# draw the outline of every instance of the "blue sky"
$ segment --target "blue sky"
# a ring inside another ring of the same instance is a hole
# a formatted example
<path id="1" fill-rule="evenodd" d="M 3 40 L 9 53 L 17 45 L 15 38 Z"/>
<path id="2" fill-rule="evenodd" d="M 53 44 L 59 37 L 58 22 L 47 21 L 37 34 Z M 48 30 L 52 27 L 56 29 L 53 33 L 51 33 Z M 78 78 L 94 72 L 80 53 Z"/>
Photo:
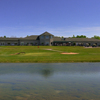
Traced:
<path id="1" fill-rule="evenodd" d="M 60 36 L 71 37 L 74 35 L 85 35 L 88 37 L 92 37 L 95 35 L 100 36 L 100 0 L 0 0 L 0 36 L 4 36 L 5 35 L 8 37 L 15 37 L 13 36 L 20 37 L 24 37 L 28 35 L 37 35 L 41 34 L 46 31 L 47 31 L 56 36 Z"/>

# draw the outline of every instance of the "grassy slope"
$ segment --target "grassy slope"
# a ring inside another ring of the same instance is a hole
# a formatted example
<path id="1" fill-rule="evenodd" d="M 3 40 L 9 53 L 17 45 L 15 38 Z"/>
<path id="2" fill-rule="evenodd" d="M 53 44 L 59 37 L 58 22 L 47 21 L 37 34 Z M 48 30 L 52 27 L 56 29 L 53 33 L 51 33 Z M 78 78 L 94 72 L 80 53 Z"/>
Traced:
<path id="1" fill-rule="evenodd" d="M 81 47 L 75 46 L 77 47 L 69 46 L 39 46 L 39 48 L 36 46 L 1 46 L 0 49 L 0 62 L 41 62 L 39 63 L 46 62 L 100 62 L 100 48 L 87 48 Z M 80 54 L 72 55 L 64 55 L 60 53 L 63 52 L 73 52 L 78 53 Z M 14 55 L 10 55 L 13 54 L 17 53 L 20 52 L 25 52 L 25 54 Z M 47 49 L 53 49 L 51 50 L 45 50 Z M 53 50 L 59 50 L 57 51 L 51 51 Z"/>

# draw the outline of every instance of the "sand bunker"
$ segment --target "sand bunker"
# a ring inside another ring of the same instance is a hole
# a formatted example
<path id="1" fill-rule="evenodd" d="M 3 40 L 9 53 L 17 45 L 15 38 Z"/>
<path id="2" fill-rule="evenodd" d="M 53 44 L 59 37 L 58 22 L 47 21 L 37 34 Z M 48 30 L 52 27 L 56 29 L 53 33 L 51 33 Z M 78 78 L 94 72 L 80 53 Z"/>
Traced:
<path id="1" fill-rule="evenodd" d="M 76 53 L 70 52 L 71 53 L 64 52 L 60 54 L 78 54 L 80 53 Z"/>

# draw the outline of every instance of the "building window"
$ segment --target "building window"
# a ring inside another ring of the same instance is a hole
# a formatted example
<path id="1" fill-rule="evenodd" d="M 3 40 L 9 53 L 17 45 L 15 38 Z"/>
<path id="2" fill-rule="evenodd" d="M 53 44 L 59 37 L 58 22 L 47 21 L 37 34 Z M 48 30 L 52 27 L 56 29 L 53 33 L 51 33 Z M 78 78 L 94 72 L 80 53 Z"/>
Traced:
<path id="1" fill-rule="evenodd" d="M 49 45 L 49 42 L 46 42 L 46 45 Z"/>
<path id="2" fill-rule="evenodd" d="M 44 39 L 44 36 L 39 37 L 42 39 Z"/>
<path id="3" fill-rule="evenodd" d="M 24 42 L 21 42 L 21 45 L 24 45 Z"/>
<path id="4" fill-rule="evenodd" d="M 49 39 L 49 36 L 46 36 L 46 39 Z"/>
<path id="5" fill-rule="evenodd" d="M 2 42 L 1 45 L 5 45 L 6 44 Z"/>
<path id="6" fill-rule="evenodd" d="M 11 43 L 12 47 L 14 44 L 15 43 Z"/>
<path id="7" fill-rule="evenodd" d="M 51 36 L 51 40 L 53 37 L 54 36 Z"/>

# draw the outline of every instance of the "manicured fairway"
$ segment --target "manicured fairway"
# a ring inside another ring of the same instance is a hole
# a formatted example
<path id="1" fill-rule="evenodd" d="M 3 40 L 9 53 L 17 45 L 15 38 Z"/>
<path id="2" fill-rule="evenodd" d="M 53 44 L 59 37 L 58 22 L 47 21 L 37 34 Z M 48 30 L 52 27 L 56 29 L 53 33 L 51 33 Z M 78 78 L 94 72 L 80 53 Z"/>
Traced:
<path id="1" fill-rule="evenodd" d="M 100 62 L 100 48 L 89 48 L 74 46 L 39 46 L 39 49 L 38 46 L 0 46 L 0 62 L 4 63 L 5 62 L 14 62 L 18 63 L 16 62 L 29 63 L 27 62 L 34 63 L 38 63 L 36 62 L 43 63 L 47 63 L 45 62 L 49 63 L 62 62 Z M 74 53 L 78 53 L 76 54 L 60 54 L 63 53 L 72 53 L 70 52 Z"/>

